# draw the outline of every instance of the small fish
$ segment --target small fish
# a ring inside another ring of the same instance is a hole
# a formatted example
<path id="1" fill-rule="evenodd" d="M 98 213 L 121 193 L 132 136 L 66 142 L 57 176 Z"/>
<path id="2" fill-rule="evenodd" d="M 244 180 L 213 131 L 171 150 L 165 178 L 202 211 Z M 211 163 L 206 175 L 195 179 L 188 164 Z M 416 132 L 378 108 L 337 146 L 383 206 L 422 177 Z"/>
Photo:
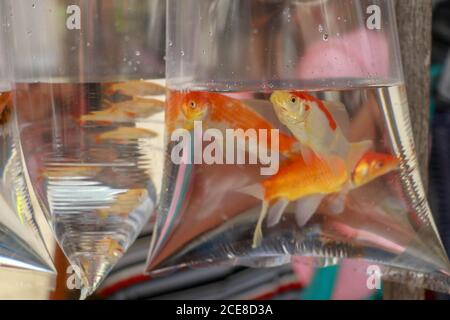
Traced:
<path id="1" fill-rule="evenodd" d="M 124 101 L 123 102 L 113 103 L 107 101 L 104 103 L 110 106 L 107 109 L 99 111 L 95 111 L 80 117 L 81 124 L 84 124 L 88 122 L 94 122 L 106 124 L 110 124 L 119 122 L 133 122 L 138 119 L 145 119 L 164 110 L 165 103 L 160 100 L 150 98 L 134 97 L 133 99 Z"/>
<path id="2" fill-rule="evenodd" d="M 166 112 L 168 132 L 171 132 L 177 128 L 183 128 L 189 130 L 193 129 L 195 121 L 202 121 L 203 129 L 213 128 L 225 131 L 225 129 L 241 129 L 245 131 L 251 129 L 257 130 L 262 129 L 267 129 L 267 140 L 264 144 L 271 150 L 271 130 L 275 129 L 273 125 L 252 109 L 240 101 L 221 94 L 199 91 L 186 93 L 176 92 L 169 93 L 167 108 L 167 114 Z M 295 137 L 279 132 L 279 152 L 290 157 L 298 147 L 298 143 Z"/>
<path id="3" fill-rule="evenodd" d="M 116 112 L 128 114 L 136 119 L 147 118 L 157 113 L 164 111 L 165 105 L 163 101 L 157 99 L 149 98 L 137 97 L 133 97 L 133 99 L 121 102 L 110 104 L 113 113 Z"/>
<path id="4" fill-rule="evenodd" d="M 99 143 L 106 140 L 113 140 L 119 143 L 125 144 L 130 143 L 138 139 L 153 138 L 159 135 L 157 133 L 147 129 L 142 128 L 130 127 L 119 127 L 119 128 L 96 135 L 94 139 L 96 143 Z"/>
<path id="5" fill-rule="evenodd" d="M 40 170 L 40 179 L 45 178 L 51 179 L 70 178 L 76 178 L 93 177 L 98 175 L 103 169 L 97 166 L 85 166 L 79 165 L 81 166 L 69 166 L 51 167 Z"/>
<path id="6" fill-rule="evenodd" d="M 124 247 L 120 244 L 120 242 L 114 239 L 112 239 L 109 243 L 107 252 L 108 256 L 119 257 L 123 255 L 125 251 Z"/>
<path id="7" fill-rule="evenodd" d="M 121 216 L 125 217 L 129 215 L 135 208 L 139 206 L 142 202 L 148 195 L 147 189 L 138 188 L 140 189 L 131 189 L 126 192 L 120 194 L 115 197 L 113 201 L 112 205 L 107 208 L 98 209 L 96 212 L 101 218 L 106 218 L 110 216 Z"/>
<path id="8" fill-rule="evenodd" d="M 318 208 L 325 196 L 332 194 L 343 194 L 336 200 L 345 202 L 345 198 L 348 192 L 372 181 L 379 177 L 397 169 L 399 165 L 399 159 L 391 155 L 368 152 L 359 160 L 353 173 L 348 172 L 345 161 L 337 157 L 333 158 L 333 169 L 324 161 L 314 155 L 312 160 L 308 165 L 302 157 L 287 160 L 281 167 L 277 174 L 263 181 L 259 184 L 247 187 L 239 191 L 253 196 L 263 201 L 261 212 L 254 232 L 253 247 L 257 247 L 262 239 L 262 222 L 268 213 L 268 225 L 272 226 L 278 223 L 284 211 L 290 202 L 296 201 L 296 219 L 299 226 L 304 226 Z"/>
<path id="9" fill-rule="evenodd" d="M 372 146 L 372 141 L 364 141 L 357 143 L 350 143 L 343 133 L 349 130 L 343 127 L 349 124 L 347 112 L 342 104 L 335 102 L 326 102 L 319 99 L 306 93 L 302 92 L 275 91 L 270 98 L 276 113 L 280 121 L 285 124 L 295 137 L 300 141 L 302 150 L 301 151 L 306 163 L 310 162 L 312 152 L 333 166 L 332 156 L 337 156 L 346 160 L 349 171 L 353 171 L 356 164 L 363 154 L 369 150 Z M 346 119 L 339 122 L 338 119 Z"/>
<path id="10" fill-rule="evenodd" d="M 143 80 L 133 80 L 131 81 L 110 84 L 106 86 L 105 90 L 105 94 L 110 95 L 117 93 L 123 95 L 133 97 L 152 96 L 165 95 L 166 89 L 164 86 L 151 82 Z"/>
<path id="11" fill-rule="evenodd" d="M 128 110 L 113 108 L 109 108 L 104 110 L 98 111 L 94 111 L 88 114 L 81 116 L 79 122 L 82 126 L 89 122 L 95 122 L 96 124 L 111 125 L 114 123 L 126 123 L 135 122 L 136 118 L 136 113 L 127 111 Z"/>

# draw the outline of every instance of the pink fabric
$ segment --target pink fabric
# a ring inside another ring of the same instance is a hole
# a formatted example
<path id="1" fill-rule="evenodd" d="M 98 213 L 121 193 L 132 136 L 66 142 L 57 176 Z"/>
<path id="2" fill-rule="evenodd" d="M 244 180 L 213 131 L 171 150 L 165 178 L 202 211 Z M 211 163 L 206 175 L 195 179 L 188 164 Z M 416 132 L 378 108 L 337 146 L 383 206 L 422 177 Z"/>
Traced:
<path id="1" fill-rule="evenodd" d="M 389 74 L 389 49 L 388 44 L 384 36 L 379 31 L 370 31 L 365 29 L 361 29 L 339 37 L 338 36 L 330 37 L 328 41 L 320 41 L 310 46 L 300 62 L 298 70 L 298 75 L 303 79 L 333 78 L 376 77 L 387 77 Z"/>
<path id="2" fill-rule="evenodd" d="M 304 287 L 308 286 L 311 282 L 313 278 L 315 272 L 314 259 L 313 257 L 293 257 L 292 260 L 293 265 L 293 269 L 302 287 Z"/>
<path id="3" fill-rule="evenodd" d="M 368 289 L 367 282 L 368 277 L 366 271 L 370 264 L 370 263 L 358 260 L 359 261 L 347 259 L 342 262 L 340 266 L 338 279 L 336 281 L 332 298 L 332 300 L 361 300 L 365 299 L 373 294 L 372 290 Z"/>

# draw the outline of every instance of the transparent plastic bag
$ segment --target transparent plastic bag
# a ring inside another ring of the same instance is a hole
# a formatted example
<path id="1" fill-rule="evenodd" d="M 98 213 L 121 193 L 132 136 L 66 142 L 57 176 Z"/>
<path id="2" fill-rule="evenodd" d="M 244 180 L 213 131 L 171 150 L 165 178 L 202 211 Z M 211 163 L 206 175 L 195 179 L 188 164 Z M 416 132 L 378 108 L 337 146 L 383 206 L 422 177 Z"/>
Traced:
<path id="1" fill-rule="evenodd" d="M 292 256 L 311 256 L 319 264 L 337 263 L 341 258 L 361 258 L 380 266 L 380 276 L 442 291 L 449 291 L 449 263 L 434 223 L 419 174 L 412 133 L 399 51 L 393 1 L 281 1 L 200 0 L 174 1 L 168 0 L 167 100 L 166 119 L 167 153 L 163 185 L 164 190 L 148 261 L 148 271 L 154 274 L 183 267 L 225 263 L 261 267 L 288 263 Z"/>
<path id="2" fill-rule="evenodd" d="M 45 0 L 34 3 L 27 1 L 7 1 L 12 17 L 15 97 L 14 101 L 17 129 L 26 170 L 30 178 L 29 186 L 36 194 L 40 205 L 53 229 L 56 239 L 82 282 L 82 299 L 93 292 L 137 237 L 153 211 L 161 190 L 163 155 L 164 108 L 165 92 L 164 82 L 165 2 L 159 0 L 137 1 L 62 1 Z"/>
<path id="3" fill-rule="evenodd" d="M 30 194 L 25 182 L 25 177 L 22 166 L 20 152 L 17 147 L 17 141 L 14 132 L 14 121 L 12 101 L 10 66 L 7 51 L 7 41 L 8 34 L 4 24 L 0 31 L 0 271 L 3 275 L 2 285 L 6 288 L 14 288 L 17 284 L 9 275 L 19 272 L 25 277 L 35 277 L 37 281 L 22 286 L 51 288 L 56 274 L 51 258 L 42 234 L 39 229 Z M 0 17 L 7 22 L 7 16 L 0 5 Z"/>

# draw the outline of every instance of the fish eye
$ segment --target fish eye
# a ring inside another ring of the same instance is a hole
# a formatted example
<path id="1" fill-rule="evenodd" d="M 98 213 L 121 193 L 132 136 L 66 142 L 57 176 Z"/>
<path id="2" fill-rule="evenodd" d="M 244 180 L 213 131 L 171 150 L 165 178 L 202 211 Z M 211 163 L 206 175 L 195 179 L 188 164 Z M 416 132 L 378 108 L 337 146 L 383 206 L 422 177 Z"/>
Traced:
<path id="1" fill-rule="evenodd" d="M 197 106 L 196 102 L 195 101 L 191 101 L 190 100 L 189 105 L 191 109 L 195 109 Z"/>
<path id="2" fill-rule="evenodd" d="M 290 100 L 292 103 L 296 103 L 298 100 L 298 98 L 294 96 L 292 96 L 291 95 Z"/>

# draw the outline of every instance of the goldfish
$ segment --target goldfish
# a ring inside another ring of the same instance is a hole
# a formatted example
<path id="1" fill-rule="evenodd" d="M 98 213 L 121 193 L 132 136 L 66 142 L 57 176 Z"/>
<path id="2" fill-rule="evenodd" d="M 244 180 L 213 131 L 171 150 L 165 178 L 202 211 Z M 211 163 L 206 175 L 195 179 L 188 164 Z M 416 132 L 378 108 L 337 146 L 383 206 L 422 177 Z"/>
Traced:
<path id="1" fill-rule="evenodd" d="M 301 152 L 307 163 L 312 159 L 311 153 L 314 153 L 333 166 L 333 156 L 337 156 L 346 160 L 349 171 L 353 170 L 357 162 L 365 152 L 369 150 L 372 146 L 372 141 L 364 141 L 356 143 L 350 143 L 345 136 L 344 132 L 348 131 L 349 122 L 345 106 L 336 102 L 326 102 L 319 99 L 306 93 L 302 92 L 275 91 L 271 96 L 270 100 L 279 119 L 288 128 L 301 144 Z"/>
<path id="2" fill-rule="evenodd" d="M 85 166 L 82 165 L 78 166 L 69 166 L 51 167 L 40 170 L 40 176 L 41 180 L 43 177 L 48 178 L 54 179 L 63 178 L 86 177 L 93 177 L 99 174 L 103 169 L 97 166 Z"/>
<path id="3" fill-rule="evenodd" d="M 148 138 L 154 138 L 159 134 L 154 131 L 142 128 L 130 127 L 119 127 L 119 128 L 99 134 L 95 136 L 95 143 L 99 143 L 106 140 L 113 140 L 117 142 L 117 143 L 121 143 L 125 144 L 130 142 L 133 140 Z"/>
<path id="4" fill-rule="evenodd" d="M 106 208 L 95 210 L 100 217 L 104 218 L 108 217 L 112 215 L 119 216 L 126 216 L 136 208 L 148 195 L 147 189 L 139 188 L 137 189 L 131 189 L 126 192 L 120 194 L 115 197 L 112 205 Z"/>
<path id="5" fill-rule="evenodd" d="M 151 96 L 164 95 L 166 90 L 164 86 L 151 82 L 143 80 L 131 80 L 133 81 L 122 82 L 110 84 L 106 85 L 105 94 L 110 95 L 117 93 L 127 96 L 133 97 L 140 96 L 140 97 L 145 96 Z"/>
<path id="6" fill-rule="evenodd" d="M 112 239 L 109 243 L 107 251 L 108 256 L 110 256 L 119 257 L 123 255 L 125 251 L 124 247 L 120 244 L 120 242 L 114 239 Z"/>
<path id="7" fill-rule="evenodd" d="M 212 128 L 224 131 L 227 129 L 241 129 L 245 131 L 251 129 L 263 129 L 267 130 L 267 141 L 264 142 L 267 148 L 271 150 L 271 130 L 274 129 L 273 125 L 263 117 L 241 101 L 232 98 L 221 94 L 201 91 L 193 92 L 172 92 L 169 96 L 168 101 L 167 122 L 168 132 L 171 132 L 177 128 L 183 128 L 187 130 L 193 130 L 195 121 L 201 121 L 204 129 Z M 279 149 L 280 153 L 290 156 L 296 152 L 298 141 L 292 136 L 279 132 Z"/>
<path id="8" fill-rule="evenodd" d="M 309 164 L 300 156 L 289 159 L 283 164 L 278 173 L 256 185 L 243 188 L 239 192 L 245 193 L 262 200 L 262 207 L 253 237 L 253 247 L 257 247 L 262 239 L 262 222 L 268 214 L 267 225 L 272 226 L 278 223 L 284 211 L 290 202 L 296 201 L 296 219 L 299 226 L 304 226 L 317 209 L 325 196 L 343 192 L 345 196 L 349 191 L 371 182 L 377 178 L 398 168 L 399 164 L 398 158 L 387 154 L 368 152 L 361 158 L 353 172 L 348 172 L 345 160 L 335 156 L 331 156 L 334 163 L 333 168 L 317 156 L 313 154 Z"/>
<path id="9" fill-rule="evenodd" d="M 106 101 L 109 106 L 107 109 L 99 111 L 95 111 L 80 117 L 80 121 L 83 125 L 87 122 L 95 122 L 107 124 L 111 124 L 115 122 L 130 122 L 139 119 L 147 118 L 157 113 L 164 111 L 164 102 L 160 100 L 150 98 L 134 97 L 132 99 L 121 102 L 113 103 Z"/>

